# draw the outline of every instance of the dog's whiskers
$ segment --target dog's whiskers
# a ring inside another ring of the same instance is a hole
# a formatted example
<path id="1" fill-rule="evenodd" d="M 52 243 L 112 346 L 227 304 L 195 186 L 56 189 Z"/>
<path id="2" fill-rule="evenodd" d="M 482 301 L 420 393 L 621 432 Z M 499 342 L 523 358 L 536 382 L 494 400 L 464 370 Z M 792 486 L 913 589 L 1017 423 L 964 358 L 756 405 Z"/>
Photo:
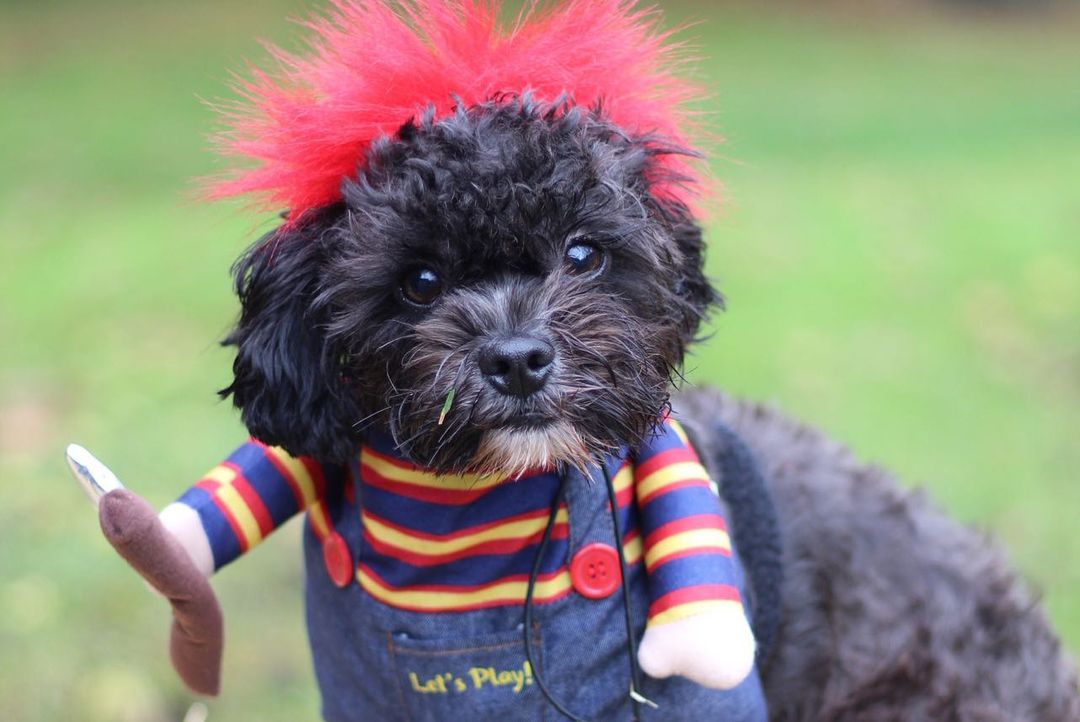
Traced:
<path id="1" fill-rule="evenodd" d="M 392 409 L 392 406 L 388 405 L 365 416 L 353 424 L 353 428 L 358 428 L 368 421 L 375 417 Z"/>
<path id="2" fill-rule="evenodd" d="M 453 418 L 440 438 L 435 450 L 430 455 L 428 462 L 429 467 L 435 463 L 443 449 L 450 444 L 461 431 L 472 425 L 473 416 L 477 407 L 476 403 L 482 392 L 480 388 L 469 404 L 469 416 L 463 419 L 459 415 L 456 422 Z"/>

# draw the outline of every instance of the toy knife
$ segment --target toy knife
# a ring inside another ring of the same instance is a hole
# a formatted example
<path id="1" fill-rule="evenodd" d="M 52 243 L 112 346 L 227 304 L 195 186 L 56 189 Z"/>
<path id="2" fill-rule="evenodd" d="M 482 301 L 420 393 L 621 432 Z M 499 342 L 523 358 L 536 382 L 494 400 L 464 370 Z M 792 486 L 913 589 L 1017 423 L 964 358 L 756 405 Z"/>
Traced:
<path id="1" fill-rule="evenodd" d="M 69 444 L 66 450 L 66 460 L 74 476 L 96 507 L 101 497 L 111 491 L 124 488 L 114 473 L 87 450 L 83 447 L 76 444 Z"/>

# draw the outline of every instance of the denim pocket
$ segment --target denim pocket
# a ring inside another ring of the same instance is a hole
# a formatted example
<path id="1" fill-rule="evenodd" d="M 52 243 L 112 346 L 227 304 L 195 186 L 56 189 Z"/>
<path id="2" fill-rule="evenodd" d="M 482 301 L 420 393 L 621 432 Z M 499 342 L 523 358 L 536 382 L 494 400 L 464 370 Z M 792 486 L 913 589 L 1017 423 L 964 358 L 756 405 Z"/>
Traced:
<path id="1" fill-rule="evenodd" d="M 523 627 L 514 630 L 465 638 L 418 638 L 402 633 L 391 634 L 389 645 L 400 698 L 410 722 L 443 722 L 464 718 L 471 722 L 542 721 L 546 719 L 546 702 L 539 689 L 525 656 Z M 532 641 L 533 662 L 542 666 L 539 627 L 534 627 Z"/>

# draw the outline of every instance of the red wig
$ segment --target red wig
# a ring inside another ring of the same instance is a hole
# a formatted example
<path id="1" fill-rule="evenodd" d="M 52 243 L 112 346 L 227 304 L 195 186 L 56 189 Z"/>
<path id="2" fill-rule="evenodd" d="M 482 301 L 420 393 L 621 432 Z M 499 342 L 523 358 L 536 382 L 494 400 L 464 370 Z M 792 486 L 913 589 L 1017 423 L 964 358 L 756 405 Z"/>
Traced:
<path id="1" fill-rule="evenodd" d="M 223 155 L 251 158 L 258 163 L 212 182 L 208 193 L 215 198 L 252 194 L 266 207 L 287 208 L 292 221 L 310 210 L 340 201 L 342 179 L 357 176 L 372 140 L 393 132 L 432 105 L 437 117 L 453 112 L 457 98 L 467 107 L 503 94 L 530 92 L 540 102 L 553 102 L 565 93 L 579 106 L 602 107 L 605 118 L 629 134 L 653 134 L 659 141 L 686 147 L 689 113 L 685 104 L 698 96 L 698 88 L 675 73 L 677 47 L 658 26 L 657 12 L 637 8 L 634 0 L 569 0 L 540 9 L 532 2 L 508 28 L 499 24 L 500 0 L 403 0 L 393 5 L 385 0 L 332 0 L 329 15 L 304 22 L 313 33 L 307 53 L 294 55 L 272 46 L 268 49 L 279 64 L 275 74 L 254 69 L 252 78 L 238 85 L 243 101 L 225 112 L 229 128 L 216 139 Z M 676 178 L 699 180 L 692 165 L 681 155 L 661 155 L 658 160 L 664 167 L 653 193 L 679 199 L 684 187 Z"/>

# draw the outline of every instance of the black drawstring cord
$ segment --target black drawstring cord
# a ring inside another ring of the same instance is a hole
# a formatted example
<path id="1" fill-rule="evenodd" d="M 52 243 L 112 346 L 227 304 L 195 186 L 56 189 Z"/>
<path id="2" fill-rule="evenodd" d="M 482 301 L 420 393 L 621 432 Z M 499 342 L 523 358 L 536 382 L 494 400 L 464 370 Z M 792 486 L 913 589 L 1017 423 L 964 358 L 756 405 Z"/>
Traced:
<path id="1" fill-rule="evenodd" d="M 611 513 L 620 571 L 621 587 L 623 601 L 631 679 L 630 696 L 632 701 L 633 721 L 637 722 L 640 718 L 640 703 L 644 702 L 653 707 L 657 706 L 641 694 L 640 673 L 636 652 L 637 647 L 631 610 L 628 575 L 618 510 L 617 497 L 613 481 L 604 459 L 600 464 L 604 477 Z"/>
<path id="2" fill-rule="evenodd" d="M 554 697 L 544 682 L 539 669 L 532 659 L 532 616 L 534 591 L 541 563 L 552 533 L 558 512 L 564 498 L 568 474 L 564 472 L 561 477 L 559 488 L 551 507 L 547 523 L 531 569 L 527 587 L 524 610 L 524 639 L 526 660 L 530 667 L 534 680 L 544 696 L 553 707 L 562 714 L 575 722 L 588 722 L 573 714 Z"/>
<path id="3" fill-rule="evenodd" d="M 554 697 L 544 682 L 541 674 L 532 657 L 532 632 L 533 598 L 540 567 L 555 524 L 558 512 L 565 496 L 568 473 L 564 472 L 561 476 L 558 490 L 550 510 L 548 520 L 529 575 L 524 608 L 524 641 L 526 660 L 530 667 L 534 680 L 548 702 L 560 713 L 574 722 L 588 722 L 572 713 Z M 630 695 L 632 704 L 634 722 L 640 720 L 640 704 L 644 703 L 654 708 L 658 706 L 640 694 L 640 673 L 636 653 L 636 644 L 629 591 L 629 584 L 621 529 L 618 516 L 617 498 L 613 482 L 605 461 L 601 460 L 600 465 L 604 478 L 611 512 L 620 571 L 621 586 L 627 635 L 627 646 L 631 677 Z"/>

